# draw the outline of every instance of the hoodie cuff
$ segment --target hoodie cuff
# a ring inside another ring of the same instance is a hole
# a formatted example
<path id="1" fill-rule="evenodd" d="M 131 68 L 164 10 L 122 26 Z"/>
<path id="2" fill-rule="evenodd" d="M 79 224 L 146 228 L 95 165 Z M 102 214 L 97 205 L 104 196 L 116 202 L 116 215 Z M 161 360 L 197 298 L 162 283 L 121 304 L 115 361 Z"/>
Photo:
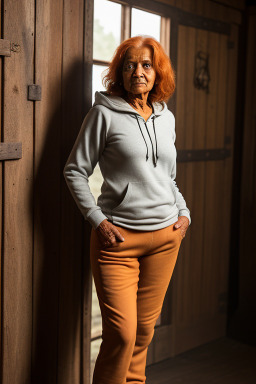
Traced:
<path id="1" fill-rule="evenodd" d="M 101 222 L 105 219 L 108 219 L 103 213 L 101 210 L 102 209 L 96 209 L 88 216 L 86 218 L 90 223 L 95 230 Z"/>
<path id="2" fill-rule="evenodd" d="M 189 220 L 189 226 L 191 223 L 191 219 L 190 214 L 186 211 L 188 210 L 180 210 L 178 216 L 186 216 Z"/>

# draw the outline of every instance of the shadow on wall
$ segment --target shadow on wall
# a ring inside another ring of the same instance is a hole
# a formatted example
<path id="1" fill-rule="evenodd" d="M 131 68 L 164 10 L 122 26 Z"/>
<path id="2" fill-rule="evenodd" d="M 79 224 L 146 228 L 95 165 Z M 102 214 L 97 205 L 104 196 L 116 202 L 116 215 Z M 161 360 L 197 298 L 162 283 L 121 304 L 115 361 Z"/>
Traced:
<path id="1" fill-rule="evenodd" d="M 81 311 L 83 300 L 83 282 L 88 278 L 84 275 L 89 275 L 89 270 L 86 266 L 87 260 L 83 256 L 86 250 L 84 232 L 88 228 L 69 191 L 63 175 L 63 168 L 77 136 L 85 113 L 83 98 L 83 63 L 79 62 L 74 64 L 66 78 L 52 83 L 48 93 L 37 111 L 35 141 L 35 177 L 34 190 L 31 190 L 31 202 L 34 197 L 34 249 L 33 272 L 33 334 L 32 357 L 32 384 L 70 383 L 74 384 L 81 382 L 82 316 Z M 48 109 L 51 113 L 45 126 L 41 121 L 47 121 L 47 115 L 39 116 Z M 53 99 L 56 106 L 55 111 L 51 106 Z M 30 378 L 25 382 L 30 383 Z"/>

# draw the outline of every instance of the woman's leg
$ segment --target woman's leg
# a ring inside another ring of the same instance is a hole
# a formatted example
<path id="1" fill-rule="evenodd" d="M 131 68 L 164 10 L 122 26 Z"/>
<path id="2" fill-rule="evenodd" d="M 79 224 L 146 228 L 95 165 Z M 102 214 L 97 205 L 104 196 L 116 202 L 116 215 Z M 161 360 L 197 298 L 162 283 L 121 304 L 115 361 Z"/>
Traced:
<path id="1" fill-rule="evenodd" d="M 182 240 L 180 230 L 175 230 L 172 223 L 171 226 L 152 232 L 152 240 L 150 250 L 143 256 L 139 258 L 140 270 L 137 298 L 137 332 L 135 346 L 126 378 L 126 383 L 134 384 L 145 383 L 146 379 L 145 373 L 146 361 L 148 347 L 153 337 L 155 324 L 161 312 L 162 307 L 165 295 L 175 266 L 180 246 Z"/>
<path id="2" fill-rule="evenodd" d="M 122 228 L 118 228 L 124 237 L 126 241 L 118 243 L 118 247 L 108 247 L 103 250 L 100 242 L 94 229 L 92 227 L 90 247 L 90 257 L 93 276 L 101 310 L 103 331 L 102 334 L 102 341 L 96 362 L 93 377 L 93 384 L 126 384 L 126 376 L 134 348 L 136 336 L 137 324 L 137 291 L 140 271 L 138 257 L 144 254 L 145 248 L 145 244 L 149 244 L 152 238 L 151 232 L 145 232 L 138 234 L 140 232 Z"/>

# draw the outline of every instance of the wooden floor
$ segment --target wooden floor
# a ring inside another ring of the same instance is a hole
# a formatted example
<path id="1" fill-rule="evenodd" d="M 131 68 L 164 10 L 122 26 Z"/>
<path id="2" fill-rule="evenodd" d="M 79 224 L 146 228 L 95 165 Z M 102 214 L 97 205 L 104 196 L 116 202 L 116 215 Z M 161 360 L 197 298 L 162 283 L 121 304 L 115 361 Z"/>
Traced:
<path id="1" fill-rule="evenodd" d="M 209 343 L 205 344 L 197 348 L 181 354 L 175 357 L 156 364 L 151 365 L 146 368 L 147 384 L 210 384 L 214 383 L 219 384 L 256 384 L 256 348 L 229 338 L 222 338 Z"/>

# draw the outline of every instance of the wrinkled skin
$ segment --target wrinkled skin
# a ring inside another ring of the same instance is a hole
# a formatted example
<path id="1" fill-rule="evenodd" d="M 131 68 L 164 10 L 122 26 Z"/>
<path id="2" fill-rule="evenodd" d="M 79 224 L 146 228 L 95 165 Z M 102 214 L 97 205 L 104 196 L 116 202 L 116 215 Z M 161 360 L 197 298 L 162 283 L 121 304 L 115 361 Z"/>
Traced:
<path id="1" fill-rule="evenodd" d="M 100 223 L 96 229 L 96 232 L 99 239 L 101 243 L 104 248 L 117 246 L 117 243 L 121 241 L 125 241 L 125 240 L 119 230 L 119 228 L 106 219 Z M 174 225 L 174 227 L 177 231 L 179 227 L 180 229 L 182 238 L 184 238 L 186 234 L 187 229 L 189 225 L 189 221 L 187 217 L 185 216 L 180 216 L 179 215 L 178 220 Z"/>

